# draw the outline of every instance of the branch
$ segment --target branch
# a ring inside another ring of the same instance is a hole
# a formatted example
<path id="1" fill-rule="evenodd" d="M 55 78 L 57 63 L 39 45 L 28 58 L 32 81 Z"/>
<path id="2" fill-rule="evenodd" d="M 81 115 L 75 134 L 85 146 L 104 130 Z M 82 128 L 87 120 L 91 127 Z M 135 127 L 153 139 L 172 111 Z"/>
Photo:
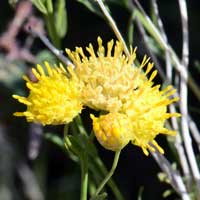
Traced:
<path id="1" fill-rule="evenodd" d="M 187 10 L 186 1 L 184 0 L 178 0 L 179 4 L 182 26 L 182 35 L 183 40 L 182 49 L 182 65 L 185 70 L 182 73 L 185 75 L 180 77 L 180 109 L 182 116 L 181 120 L 181 124 L 183 139 L 189 163 L 196 183 L 199 194 L 200 194 L 200 174 L 195 156 L 195 154 L 192 146 L 192 142 L 189 131 L 189 124 L 187 119 L 188 115 L 188 99 L 187 101 L 188 93 L 187 83 L 188 77 L 188 73 L 189 53 L 189 49 L 188 28 L 188 21 Z"/>
<path id="2" fill-rule="evenodd" d="M 48 39 L 47 37 L 36 30 L 35 30 L 30 26 L 27 27 L 27 32 L 28 32 L 34 36 L 39 38 L 49 49 L 53 54 L 67 66 L 70 64 L 72 64 L 68 58 L 64 56 L 62 51 L 59 50 L 54 46 L 53 45 Z"/>
<path id="3" fill-rule="evenodd" d="M 166 173 L 171 183 L 171 184 L 176 192 L 181 196 L 182 200 L 190 200 L 190 197 L 183 182 L 182 178 L 179 173 L 179 172 L 174 170 L 171 166 L 168 160 L 161 154 L 157 152 L 151 152 L 152 155 L 155 160 L 162 170 L 162 171 Z"/>
<path id="4" fill-rule="evenodd" d="M 99 5 L 99 6 L 107 20 L 116 36 L 119 41 L 121 41 L 124 47 L 124 51 L 127 56 L 129 57 L 130 55 L 129 51 L 125 42 L 115 22 L 107 10 L 103 2 L 101 1 L 103 0 L 96 0 Z"/>

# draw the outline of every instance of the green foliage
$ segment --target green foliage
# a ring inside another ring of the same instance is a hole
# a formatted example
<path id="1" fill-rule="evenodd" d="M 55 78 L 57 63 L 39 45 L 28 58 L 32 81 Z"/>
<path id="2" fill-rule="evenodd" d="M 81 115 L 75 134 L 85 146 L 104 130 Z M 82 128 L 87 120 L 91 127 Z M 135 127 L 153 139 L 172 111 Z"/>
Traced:
<path id="1" fill-rule="evenodd" d="M 24 74 L 26 70 L 25 63 L 23 62 L 11 62 L 4 59 L 2 55 L 0 55 L 0 83 L 2 83 L 6 88 L 11 90 L 12 92 L 16 92 L 19 94 L 24 94 L 24 91 L 20 88 L 19 87 L 20 82 L 24 82 L 23 81 L 21 78 L 23 74 Z"/>
<path id="2" fill-rule="evenodd" d="M 38 10 L 44 14 L 47 14 L 48 12 L 46 7 L 44 3 L 45 3 L 45 0 L 31 0 L 31 2 L 35 5 Z"/>
<path id="3" fill-rule="evenodd" d="M 53 54 L 48 50 L 42 50 L 37 54 L 36 59 L 36 63 L 41 64 L 42 64 L 46 61 L 47 61 L 52 65 L 54 65 L 55 64 L 57 60 Z"/>
<path id="4" fill-rule="evenodd" d="M 98 6 L 94 0 L 77 0 L 78 2 L 84 5 L 87 9 L 96 14 L 97 14 L 97 15 L 102 17 L 103 16 Z"/>
<path id="5" fill-rule="evenodd" d="M 142 185 L 139 189 L 138 196 L 137 200 L 142 200 L 142 196 L 144 191 L 144 187 Z"/>
<path id="6" fill-rule="evenodd" d="M 53 7 L 52 0 L 46 0 L 46 5 L 48 12 L 48 13 L 52 14 L 53 12 Z"/>
<path id="7" fill-rule="evenodd" d="M 67 33 L 68 22 L 67 19 L 67 11 L 65 3 L 65 0 L 56 0 L 54 4 L 53 5 L 52 0 L 32 0 L 32 2 L 37 8 L 40 12 L 44 14 L 46 22 L 47 29 L 52 41 L 57 48 L 60 48 L 61 44 L 61 39 L 64 38 Z"/>
<path id="8" fill-rule="evenodd" d="M 173 194 L 173 190 L 167 190 L 163 193 L 163 197 L 166 198 Z"/>
<path id="9" fill-rule="evenodd" d="M 107 197 L 107 192 L 106 194 L 105 192 L 95 197 L 90 198 L 90 200 L 105 200 Z"/>
<path id="10" fill-rule="evenodd" d="M 83 152 L 87 153 L 87 155 L 93 157 L 93 158 L 97 156 L 97 151 L 94 145 L 89 139 L 86 135 L 83 135 L 79 134 L 77 135 L 68 135 L 64 137 L 65 144 L 68 150 L 75 154 L 76 155 L 80 157 L 82 155 L 82 151 Z"/>
<path id="11" fill-rule="evenodd" d="M 45 133 L 44 136 L 47 140 L 49 140 L 55 144 L 56 145 L 63 149 L 65 148 L 64 145 L 64 143 L 62 139 L 54 133 Z"/>
<path id="12" fill-rule="evenodd" d="M 128 9 L 129 11 L 130 7 L 130 3 L 131 4 L 129 0 L 119 0 L 121 1 L 117 0 L 109 0 L 106 2 L 111 3 L 118 5 L 122 8 Z"/>
<path id="13" fill-rule="evenodd" d="M 67 19 L 67 11 L 65 5 L 65 0 L 58 0 L 56 1 L 55 10 L 55 25 L 57 33 L 60 38 L 62 38 L 66 35 L 67 31 L 67 26 L 68 28 L 67 22 L 68 24 Z"/>
<path id="14" fill-rule="evenodd" d="M 159 46 L 163 49 L 165 49 L 165 47 L 166 47 L 162 37 L 158 31 L 155 25 L 150 20 L 148 16 L 146 16 L 143 14 L 137 9 L 135 11 L 135 16 L 136 14 L 137 18 L 141 23 L 144 27 L 149 33 L 151 36 L 152 37 L 156 40 Z"/>
<path id="15" fill-rule="evenodd" d="M 200 61 L 198 60 L 196 60 L 194 64 L 195 68 L 199 71 L 197 72 L 200 73 Z"/>

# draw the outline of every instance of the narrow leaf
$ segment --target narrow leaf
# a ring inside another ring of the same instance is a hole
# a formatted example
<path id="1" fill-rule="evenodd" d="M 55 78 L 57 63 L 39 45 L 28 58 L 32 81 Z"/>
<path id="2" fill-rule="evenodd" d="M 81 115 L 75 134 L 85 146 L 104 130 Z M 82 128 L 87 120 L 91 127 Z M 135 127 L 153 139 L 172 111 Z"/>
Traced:
<path id="1" fill-rule="evenodd" d="M 97 15 L 102 17 L 103 16 L 101 11 L 100 10 L 98 5 L 97 2 L 96 2 L 93 0 L 76 0 L 81 3 L 85 6 L 86 6 L 86 8 L 90 10 L 92 12 L 96 14 L 97 14 Z"/>
<path id="2" fill-rule="evenodd" d="M 48 13 L 53 13 L 53 7 L 52 0 L 47 0 L 46 2 Z"/>
<path id="3" fill-rule="evenodd" d="M 39 11 L 46 15 L 48 13 L 46 8 L 42 1 L 43 0 L 31 0 L 31 1 L 36 7 Z"/>
<path id="4" fill-rule="evenodd" d="M 62 139 L 58 136 L 53 133 L 45 133 L 45 138 L 49 140 L 55 144 L 61 147 L 62 149 L 64 146 L 64 144 L 63 139 Z"/>
<path id="5" fill-rule="evenodd" d="M 65 5 L 65 0 L 57 0 L 56 4 L 55 19 L 55 25 L 57 33 L 58 34 L 60 38 L 62 38 L 66 35 L 67 31 L 68 23 L 67 15 L 67 11 Z"/>

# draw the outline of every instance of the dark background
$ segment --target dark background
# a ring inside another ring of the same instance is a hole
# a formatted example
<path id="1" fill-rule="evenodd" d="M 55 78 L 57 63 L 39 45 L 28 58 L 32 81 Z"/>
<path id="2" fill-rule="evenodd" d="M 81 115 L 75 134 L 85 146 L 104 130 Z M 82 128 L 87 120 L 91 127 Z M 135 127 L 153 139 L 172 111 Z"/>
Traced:
<path id="1" fill-rule="evenodd" d="M 33 171 L 45 195 L 45 199 L 52 200 L 79 199 L 80 177 L 80 173 L 79 166 L 68 158 L 65 153 L 61 151 L 59 147 L 40 136 L 35 140 L 38 142 L 38 155 L 33 161 L 28 157 L 29 145 L 32 138 L 30 135 L 30 125 L 26 123 L 25 119 L 12 117 L 12 113 L 24 107 L 12 100 L 11 95 L 15 90 L 4 83 L 0 81 L 0 165 L 0 187 L 5 186 L 10 191 L 11 199 L 16 200 L 21 200 L 28 199 L 23 185 L 27 182 L 21 179 L 20 172 L 21 166 L 25 165 L 31 171 Z M 156 176 L 160 170 L 151 156 L 146 157 L 139 148 L 129 145 L 123 151 L 114 177 L 126 200 L 130 200 L 137 199 L 139 190 L 143 187 L 143 192 L 142 199 L 146 200 L 151 199 L 158 200 L 163 198 L 162 193 L 167 189 L 172 188 L 165 183 L 161 183 Z M 101 36 L 105 42 L 116 37 L 110 28 L 102 18 L 89 11 L 86 7 L 74 0 L 67 0 L 68 22 L 68 32 L 62 43 L 62 48 L 67 47 L 73 49 L 77 46 L 86 46 L 89 42 L 96 43 L 97 36 Z M 169 42 L 178 54 L 181 55 L 181 25 L 177 1 L 171 0 L 166 1 L 160 0 L 158 4 Z M 199 59 L 199 55 L 200 39 L 199 35 L 200 31 L 200 1 L 191 0 L 187 1 L 188 5 L 190 44 L 190 64 L 189 68 L 191 73 L 197 82 L 199 82 L 199 69 L 195 64 Z M 112 15 L 126 40 L 128 20 L 130 13 L 126 10 L 114 4 L 110 4 Z M 14 9 L 9 6 L 8 1 L 1 1 L 0 16 L 1 21 L 0 26 L 0 33 L 3 33 L 14 15 Z M 104 160 L 107 167 L 111 168 L 114 153 L 104 150 L 99 144 L 95 143 L 98 147 L 100 156 Z M 190 111 L 195 121 L 199 121 L 199 110 L 194 108 L 198 107 L 198 103 L 192 93 L 189 94 Z M 138 53 L 146 51 L 142 42 L 140 34 L 136 31 L 134 38 L 134 45 L 138 47 Z M 166 157 L 170 160 L 174 160 L 166 141 L 162 136 L 157 139 L 162 146 L 165 146 Z M 62 138 L 62 125 L 55 127 L 44 127 L 43 132 L 51 131 Z M 33 54 L 42 48 L 47 48 L 38 40 L 36 40 L 33 49 Z M 86 109 L 82 114 L 86 126 L 90 129 L 88 113 Z M 22 30 L 18 37 L 18 42 L 22 44 L 26 34 Z M 140 1 L 148 13 L 149 11 L 149 4 L 147 0 Z M 165 199 L 178 199 L 176 193 Z M 19 81 L 19 87 L 24 88 L 24 83 Z M 39 12 L 35 10 L 36 16 L 42 16 Z M 1 50 L 1 56 L 4 57 L 5 52 Z M 0 199 L 5 200 L 1 198 L 3 190 L 0 190 Z M 108 199 L 113 199 L 111 194 Z"/>

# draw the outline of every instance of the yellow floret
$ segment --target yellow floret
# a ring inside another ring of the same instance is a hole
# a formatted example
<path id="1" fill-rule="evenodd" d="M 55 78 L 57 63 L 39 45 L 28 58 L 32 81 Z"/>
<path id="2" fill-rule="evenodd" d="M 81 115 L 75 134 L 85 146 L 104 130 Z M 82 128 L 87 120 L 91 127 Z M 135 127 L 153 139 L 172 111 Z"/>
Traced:
<path id="1" fill-rule="evenodd" d="M 71 79 L 67 78 L 67 73 L 63 66 L 51 68 L 49 63 L 45 62 L 46 72 L 47 70 L 47 75 L 41 66 L 37 64 L 37 69 L 33 68 L 32 71 L 34 75 L 38 81 L 36 82 L 31 82 L 26 75 L 24 78 L 27 82 L 26 81 L 26 85 L 30 92 L 28 97 L 22 97 L 17 95 L 13 95 L 13 98 L 17 99 L 21 103 L 25 104 L 27 106 L 27 110 L 23 112 L 17 112 L 13 114 L 16 116 L 25 116 L 28 122 L 37 122 L 46 125 L 53 124 L 51 125 L 64 124 L 71 122 L 76 115 L 81 112 L 82 108 L 81 98 L 79 85 L 72 73 L 71 75 Z"/>
<path id="2" fill-rule="evenodd" d="M 174 116 L 178 117 L 179 113 L 167 114 L 167 105 L 172 103 L 178 101 L 178 98 L 170 98 L 176 91 L 169 85 L 165 90 L 161 91 L 159 89 L 161 85 L 153 86 L 153 80 L 157 74 L 157 70 L 154 70 L 148 79 L 147 77 L 153 68 L 153 64 L 145 55 L 142 62 L 138 68 L 133 66 L 133 63 L 136 57 L 135 49 L 131 50 L 130 57 L 125 56 L 123 52 L 123 46 L 118 40 L 114 46 L 113 40 L 107 43 L 107 50 L 102 44 L 101 38 L 98 38 L 98 49 L 96 54 L 91 43 L 86 49 L 90 56 L 86 56 L 82 48 L 78 48 L 73 52 L 68 49 L 66 51 L 68 55 L 75 65 L 74 72 L 75 75 L 82 85 L 82 98 L 85 105 L 96 110 L 104 110 L 110 112 L 110 114 L 96 118 L 93 117 L 93 128 L 98 141 L 106 148 L 112 150 L 119 146 L 121 149 L 123 145 L 118 144 L 124 144 L 122 137 L 117 137 L 118 130 L 116 129 L 110 128 L 112 123 L 116 123 L 115 120 L 118 121 L 119 115 L 126 119 L 128 124 L 131 122 L 132 129 L 131 138 L 132 143 L 142 148 L 143 152 L 148 156 L 148 150 L 154 151 L 156 147 L 161 153 L 164 153 L 163 149 L 156 143 L 155 138 L 158 134 L 174 135 L 176 133 L 165 128 L 165 123 L 166 119 Z M 121 130 L 122 126 L 117 128 Z M 143 68 L 147 66 L 145 71 Z M 113 119 L 109 121 L 109 117 Z M 128 138 L 125 134 L 125 138 Z"/>
<path id="3" fill-rule="evenodd" d="M 29 97 L 23 97 L 16 95 L 12 96 L 27 106 L 27 111 L 14 113 L 17 116 L 25 116 L 28 121 L 39 122 L 44 125 L 49 124 L 62 124 L 69 123 L 77 114 L 81 112 L 83 104 L 93 109 L 107 111 L 108 114 L 97 117 L 91 116 L 93 123 L 93 129 L 96 137 L 100 144 L 105 148 L 114 151 L 119 151 L 130 141 L 135 145 L 141 147 L 145 155 L 149 154 L 148 150 L 153 151 L 156 149 L 161 153 L 165 152 L 157 143 L 155 139 L 158 134 L 175 135 L 175 131 L 165 128 L 165 123 L 168 118 L 175 117 L 179 117 L 180 113 L 167 113 L 167 106 L 172 103 L 178 101 L 178 98 L 172 96 L 176 93 L 172 86 L 167 86 L 164 90 L 160 90 L 160 85 L 154 85 L 153 80 L 158 73 L 155 69 L 148 78 L 150 72 L 153 68 L 153 64 L 145 55 L 140 67 L 134 67 L 133 63 L 136 57 L 135 49 L 130 51 L 130 57 L 125 56 L 123 52 L 123 45 L 117 41 L 115 45 L 113 40 L 107 43 L 107 49 L 102 44 L 102 40 L 98 36 L 98 49 L 96 54 L 91 43 L 86 49 L 90 56 L 86 56 L 82 48 L 78 48 L 73 52 L 68 49 L 66 51 L 71 60 L 73 61 L 74 67 L 68 66 L 69 75 L 62 66 L 51 68 L 48 63 L 45 63 L 47 74 L 39 64 L 36 69 L 31 70 L 39 82 L 33 83 L 25 76 L 26 84 L 30 91 Z M 146 70 L 143 69 L 147 66 Z"/>
<path id="4" fill-rule="evenodd" d="M 175 131 L 168 130 L 165 126 L 165 120 L 173 116 L 178 117 L 181 115 L 178 113 L 167 113 L 167 105 L 172 103 L 178 101 L 178 98 L 171 98 L 169 97 L 175 93 L 175 91 L 172 86 L 168 86 L 165 90 L 159 91 L 160 85 L 152 87 L 152 81 L 155 76 L 155 70 L 148 80 L 136 90 L 132 94 L 130 98 L 124 105 L 123 110 L 131 120 L 133 128 L 132 137 L 132 143 L 142 148 L 142 149 L 146 156 L 150 153 L 146 150 L 155 151 L 155 147 L 160 153 L 164 153 L 164 150 L 158 145 L 154 139 L 158 134 L 175 135 Z"/>
<path id="5" fill-rule="evenodd" d="M 125 147 L 131 139 L 132 133 L 132 127 L 129 119 L 126 115 L 118 113 L 108 113 L 110 114 L 102 115 L 98 118 L 93 115 L 91 115 L 91 117 L 93 121 L 93 129 L 96 137 L 100 144 L 105 148 L 109 150 L 116 151 L 118 151 Z"/>
<path id="6" fill-rule="evenodd" d="M 141 81 L 146 78 L 140 69 L 132 66 L 134 61 L 136 57 L 135 48 L 134 52 L 131 48 L 131 54 L 129 58 L 124 55 L 123 50 L 123 46 L 118 40 L 114 46 L 113 40 L 107 43 L 107 49 L 106 51 L 99 36 L 97 40 L 99 48 L 96 54 L 91 43 L 86 49 L 89 54 L 88 58 L 84 53 L 82 48 L 77 48 L 73 53 L 68 49 L 66 49 L 67 54 L 73 62 L 75 66 L 74 71 L 83 86 L 82 97 L 84 104 L 93 109 L 98 110 L 105 110 L 111 112 L 116 112 L 120 110 L 123 103 L 129 96 L 132 91 L 137 88 Z"/>

